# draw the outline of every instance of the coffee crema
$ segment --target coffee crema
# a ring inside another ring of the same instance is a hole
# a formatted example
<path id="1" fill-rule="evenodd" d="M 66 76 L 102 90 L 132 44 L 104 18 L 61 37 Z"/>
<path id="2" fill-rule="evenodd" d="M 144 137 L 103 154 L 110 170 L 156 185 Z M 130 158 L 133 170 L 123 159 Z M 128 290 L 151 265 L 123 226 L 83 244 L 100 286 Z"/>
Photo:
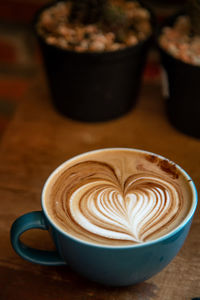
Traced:
<path id="1" fill-rule="evenodd" d="M 191 192 L 186 183 L 186 179 L 175 165 L 159 157 L 135 150 L 123 149 L 105 149 L 100 151 L 94 151 L 78 157 L 67 162 L 52 178 L 45 193 L 45 203 L 48 214 L 53 221 L 63 230 L 75 237 L 88 242 L 104 245 L 128 245 L 141 243 L 158 238 L 168 233 L 178 226 L 185 218 L 191 207 Z"/>

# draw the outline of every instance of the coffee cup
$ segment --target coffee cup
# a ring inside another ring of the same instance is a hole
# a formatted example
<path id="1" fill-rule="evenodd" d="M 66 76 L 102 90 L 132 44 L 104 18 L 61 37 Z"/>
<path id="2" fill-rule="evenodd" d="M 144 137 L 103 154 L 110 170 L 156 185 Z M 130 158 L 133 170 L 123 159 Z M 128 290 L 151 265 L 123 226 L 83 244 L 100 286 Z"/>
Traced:
<path id="1" fill-rule="evenodd" d="M 44 186 L 41 199 L 42 210 L 28 213 L 18 218 L 13 224 L 11 230 L 11 242 L 14 249 L 22 258 L 34 263 L 50 266 L 66 265 L 81 275 L 91 280 L 110 286 L 126 286 L 147 280 L 162 270 L 176 256 L 183 244 L 188 234 L 197 203 L 197 191 L 191 178 L 182 168 L 173 162 L 157 154 L 141 150 L 125 148 L 111 148 L 92 151 L 77 156 L 65 162 L 51 173 Z M 35 228 L 49 230 L 56 247 L 56 251 L 44 251 L 28 247 L 20 241 L 20 237 L 23 232 Z"/>

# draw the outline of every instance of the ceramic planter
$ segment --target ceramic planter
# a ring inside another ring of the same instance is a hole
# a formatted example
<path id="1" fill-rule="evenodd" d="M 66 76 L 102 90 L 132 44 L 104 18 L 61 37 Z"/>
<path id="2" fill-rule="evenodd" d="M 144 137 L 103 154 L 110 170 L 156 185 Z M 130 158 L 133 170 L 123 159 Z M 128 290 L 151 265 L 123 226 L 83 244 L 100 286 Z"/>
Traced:
<path id="1" fill-rule="evenodd" d="M 181 60 L 174 57 L 169 53 L 159 46 L 159 42 L 158 45 L 161 56 L 161 60 L 166 76 L 167 93 L 165 93 L 166 101 L 166 109 L 168 117 L 172 125 L 174 126 L 182 132 L 192 136 L 200 138 L 200 124 L 199 120 L 200 112 L 200 67 L 187 63 L 186 63 Z M 174 22 L 178 16 L 184 14 L 182 12 L 175 15 L 170 18 L 165 22 L 160 30 L 159 35 L 164 26 L 171 26 Z"/>
<path id="2" fill-rule="evenodd" d="M 43 38 L 37 34 L 38 39 L 42 53 L 48 81 L 53 103 L 56 109 L 61 113 L 66 116 L 76 120 L 93 122 L 100 121 L 104 121 L 116 118 L 128 112 L 135 104 L 139 93 L 142 73 L 145 62 L 147 52 L 150 45 L 151 36 L 146 40 L 135 45 L 124 49 L 110 52 L 92 53 L 87 53 L 64 50 L 55 46 L 47 44 Z M 35 25 L 42 11 L 55 4 L 55 1 L 40 10 L 37 14 L 35 20 Z"/>

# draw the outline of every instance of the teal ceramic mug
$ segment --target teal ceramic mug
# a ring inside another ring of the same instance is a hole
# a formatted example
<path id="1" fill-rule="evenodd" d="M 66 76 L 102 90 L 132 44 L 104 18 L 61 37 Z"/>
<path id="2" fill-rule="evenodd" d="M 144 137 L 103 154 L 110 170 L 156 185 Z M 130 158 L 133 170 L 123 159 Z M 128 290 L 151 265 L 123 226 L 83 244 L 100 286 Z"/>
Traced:
<path id="1" fill-rule="evenodd" d="M 75 157 L 69 160 L 57 168 L 49 177 L 44 186 L 42 194 L 42 211 L 36 211 L 28 213 L 18 218 L 13 224 L 11 230 L 11 242 L 14 249 L 22 258 L 34 263 L 49 266 L 54 266 L 65 265 L 70 267 L 75 271 L 89 279 L 110 286 L 125 286 L 144 281 L 161 271 L 177 254 L 182 246 L 188 234 L 192 220 L 197 204 L 197 192 L 194 184 L 190 177 L 182 168 L 163 157 L 152 153 L 140 150 L 116 148 L 92 151 Z M 48 199 L 46 199 L 46 191 L 52 183 L 52 181 L 58 173 L 65 169 L 68 165 L 80 159 L 84 159 L 91 155 L 101 153 L 105 151 L 117 151 L 127 151 L 140 153 L 151 157 L 151 164 L 155 161 L 160 161 L 169 162 L 179 173 L 184 178 L 185 184 L 191 193 L 191 205 L 183 221 L 174 229 L 168 233 L 155 239 L 131 245 L 120 245 L 122 246 L 96 244 L 91 242 L 85 241 L 70 234 L 64 230 L 50 217 L 45 204 Z M 36 228 L 49 231 L 56 246 L 56 251 L 44 251 L 28 247 L 19 240 L 22 233 L 33 228 Z"/>

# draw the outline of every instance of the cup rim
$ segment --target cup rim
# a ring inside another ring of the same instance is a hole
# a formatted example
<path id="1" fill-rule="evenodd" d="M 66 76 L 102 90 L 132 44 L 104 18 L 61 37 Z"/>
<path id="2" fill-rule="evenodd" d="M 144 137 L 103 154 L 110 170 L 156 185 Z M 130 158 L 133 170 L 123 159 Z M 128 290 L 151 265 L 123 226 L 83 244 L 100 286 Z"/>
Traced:
<path id="1" fill-rule="evenodd" d="M 192 218 L 195 212 L 197 206 L 198 200 L 198 195 L 196 187 L 192 179 L 186 171 L 180 166 L 171 160 L 159 154 L 154 153 L 150 151 L 135 148 L 117 147 L 112 147 L 110 148 L 105 148 L 94 150 L 89 151 L 76 155 L 65 161 L 52 171 L 46 181 L 43 187 L 41 197 L 41 202 L 42 210 L 45 216 L 53 228 L 63 235 L 74 241 L 87 246 L 94 247 L 110 249 L 130 249 L 144 247 L 153 245 L 162 242 L 178 233 L 182 229 L 187 225 Z M 170 163 L 175 164 L 176 167 L 181 173 L 187 181 L 192 193 L 193 201 L 190 209 L 183 221 L 174 229 L 168 233 L 158 238 L 149 241 L 131 245 L 103 245 L 85 241 L 78 238 L 68 233 L 58 226 L 48 214 L 44 203 L 45 201 L 45 193 L 48 186 L 54 176 L 65 167 L 65 165 L 72 161 L 90 154 L 98 152 L 107 151 L 112 151 L 115 150 L 123 151 L 121 150 L 129 151 L 133 151 L 155 156 L 163 160 L 167 160 Z"/>

